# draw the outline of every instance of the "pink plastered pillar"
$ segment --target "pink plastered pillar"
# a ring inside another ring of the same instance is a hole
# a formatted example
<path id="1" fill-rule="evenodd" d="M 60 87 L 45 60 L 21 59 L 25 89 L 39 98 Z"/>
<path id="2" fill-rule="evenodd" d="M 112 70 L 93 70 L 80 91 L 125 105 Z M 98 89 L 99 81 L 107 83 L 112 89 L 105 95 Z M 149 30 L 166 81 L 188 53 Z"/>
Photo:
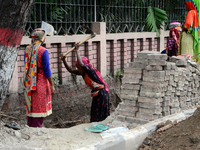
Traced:
<path id="1" fill-rule="evenodd" d="M 64 66 L 62 60 L 61 62 L 60 56 L 61 54 L 66 52 L 67 51 L 66 47 L 66 43 L 60 43 L 58 47 L 58 51 L 57 55 L 58 59 L 58 74 L 60 81 L 61 84 L 66 84 L 66 80 L 65 80 L 67 75 L 67 71 Z"/>
<path id="2" fill-rule="evenodd" d="M 106 23 L 104 22 L 93 22 L 92 25 L 92 30 L 98 35 L 94 38 L 97 38 L 98 36 L 99 41 L 98 48 L 97 52 L 98 50 L 98 62 L 99 64 L 97 65 L 99 70 L 102 75 L 102 77 L 105 77 L 106 75 L 106 70 L 107 66 L 106 61 L 107 63 L 106 56 Z"/>
<path id="3" fill-rule="evenodd" d="M 117 40 L 113 40 L 111 43 L 111 49 L 110 50 L 111 56 L 110 60 L 111 58 L 110 62 L 111 60 L 111 71 L 113 75 L 116 75 L 117 67 L 117 48 L 118 48 L 117 44 Z"/>
<path id="4" fill-rule="evenodd" d="M 128 60 L 127 51 L 127 39 L 123 39 L 122 42 L 122 47 L 121 48 L 122 52 L 121 56 L 122 54 L 121 59 L 121 66 L 122 68 L 120 69 L 125 69 L 123 68 L 127 67 L 127 58 Z"/>

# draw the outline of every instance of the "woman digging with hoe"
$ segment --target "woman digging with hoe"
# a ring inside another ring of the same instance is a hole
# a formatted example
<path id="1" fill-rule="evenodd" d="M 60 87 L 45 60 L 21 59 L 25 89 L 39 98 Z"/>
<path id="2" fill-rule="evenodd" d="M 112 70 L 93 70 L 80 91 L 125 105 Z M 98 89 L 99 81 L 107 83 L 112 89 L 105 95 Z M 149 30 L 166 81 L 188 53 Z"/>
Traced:
<path id="1" fill-rule="evenodd" d="M 72 69 L 67 63 L 65 59 L 66 58 L 62 53 L 61 58 L 67 70 L 71 73 L 78 75 L 82 75 L 86 85 L 87 85 L 92 89 L 91 94 L 91 95 L 93 98 L 91 109 L 91 115 L 90 122 L 97 122 L 105 120 L 110 114 L 110 108 L 109 91 L 108 86 L 103 80 L 101 75 L 99 71 L 94 68 L 92 68 L 92 66 L 86 56 L 81 58 L 78 51 L 79 47 L 79 45 L 77 42 L 74 47 L 77 55 L 77 59 L 76 64 L 77 69 Z"/>

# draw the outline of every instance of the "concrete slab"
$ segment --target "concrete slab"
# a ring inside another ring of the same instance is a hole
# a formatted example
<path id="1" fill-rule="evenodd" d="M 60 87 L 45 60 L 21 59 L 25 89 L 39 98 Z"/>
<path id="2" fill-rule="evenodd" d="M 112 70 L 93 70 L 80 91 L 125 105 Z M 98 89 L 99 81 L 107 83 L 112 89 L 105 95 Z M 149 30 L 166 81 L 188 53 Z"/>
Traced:
<path id="1" fill-rule="evenodd" d="M 168 116 L 151 122 L 141 126 L 137 127 L 126 132 L 120 133 L 118 136 L 106 139 L 104 139 L 97 144 L 84 147 L 81 148 L 76 150 L 137 150 L 143 142 L 146 137 L 150 135 L 154 132 L 156 131 L 156 127 L 159 123 L 164 122 L 164 123 L 168 120 L 175 121 L 173 120 L 177 120 L 177 122 L 184 120 L 192 115 L 196 109 L 197 108 L 193 108 L 193 109 L 186 110 L 179 113 Z"/>

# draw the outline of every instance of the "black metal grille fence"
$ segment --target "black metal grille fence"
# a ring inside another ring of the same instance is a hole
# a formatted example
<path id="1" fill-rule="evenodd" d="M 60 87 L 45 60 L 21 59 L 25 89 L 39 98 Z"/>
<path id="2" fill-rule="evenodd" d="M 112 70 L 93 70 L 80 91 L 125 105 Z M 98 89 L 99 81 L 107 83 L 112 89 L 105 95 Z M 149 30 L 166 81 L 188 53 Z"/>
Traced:
<path id="1" fill-rule="evenodd" d="M 57 34 L 80 34 L 85 32 L 85 29 L 80 26 L 83 24 L 91 28 L 91 22 L 106 22 L 107 32 L 108 33 L 138 32 L 146 31 L 145 24 L 145 19 L 147 15 L 147 10 L 148 6 L 152 6 L 160 8 L 165 10 L 169 9 L 168 14 L 169 18 L 164 29 L 168 29 L 168 23 L 175 21 L 184 22 L 186 11 L 183 0 L 175 0 L 180 1 L 176 6 L 175 10 L 172 11 L 170 10 L 171 6 L 163 0 L 36 0 L 31 16 L 26 27 L 25 35 L 31 34 L 30 33 L 33 29 L 41 27 L 41 22 L 44 21 L 54 26 L 54 28 L 57 32 Z"/>

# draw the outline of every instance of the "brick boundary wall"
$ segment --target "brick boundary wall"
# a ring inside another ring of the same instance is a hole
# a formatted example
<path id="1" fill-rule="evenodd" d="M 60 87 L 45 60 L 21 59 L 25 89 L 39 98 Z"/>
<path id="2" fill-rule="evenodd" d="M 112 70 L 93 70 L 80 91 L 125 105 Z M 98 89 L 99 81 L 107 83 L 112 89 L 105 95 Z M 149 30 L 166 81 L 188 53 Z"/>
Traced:
<path id="1" fill-rule="evenodd" d="M 98 69 L 101 73 L 104 79 L 108 80 L 110 84 L 110 90 L 116 91 L 120 91 L 120 83 L 115 81 L 116 74 L 118 70 L 122 71 L 132 62 L 136 59 L 138 52 L 146 50 L 157 51 L 161 51 L 166 47 L 169 31 L 162 31 L 159 39 L 156 35 L 157 34 L 152 32 L 132 33 L 106 34 L 106 24 L 102 22 L 101 23 L 95 22 L 93 25 L 93 31 L 97 33 L 96 37 L 92 39 L 80 46 L 80 55 L 88 57 L 93 67 Z M 72 76 L 64 67 L 59 58 L 60 54 L 65 52 L 72 48 L 74 43 L 81 41 L 88 37 L 90 35 L 74 35 L 70 36 L 47 36 L 46 41 L 44 45 L 49 51 L 50 63 L 51 70 L 53 74 L 58 74 L 59 78 L 60 84 L 58 88 L 59 93 L 53 95 L 54 112 L 68 112 L 69 108 L 67 107 L 74 107 L 74 103 L 77 103 L 77 107 L 84 109 L 82 114 L 85 116 L 89 116 L 89 103 L 91 102 L 91 98 L 89 95 L 90 91 L 85 86 L 81 77 L 77 77 L 76 85 L 74 84 L 74 80 Z M 31 40 L 27 37 L 23 37 L 22 41 L 20 46 L 16 64 L 11 83 L 10 82 L 9 93 L 4 105 L 2 112 L 3 111 L 9 114 L 13 112 L 20 115 L 25 115 L 23 96 L 23 90 L 22 81 L 24 69 L 24 53 L 25 47 L 29 44 Z M 71 52 L 66 58 L 69 65 L 74 66 L 76 60 L 74 52 Z M 115 94 L 113 94 L 113 103 L 116 103 L 117 99 Z M 64 103 L 69 106 L 62 107 L 58 107 Z M 79 102 L 77 99 L 80 97 L 82 104 L 78 104 Z M 108 78 L 108 76 L 112 76 L 113 79 Z M 72 93 L 76 95 L 73 98 Z M 67 89 L 63 93 L 63 89 Z M 54 113 L 56 114 L 63 114 L 61 113 Z M 71 120 L 70 116 L 69 118 L 65 118 Z M 60 116 L 63 120 L 64 117 Z M 78 110 L 76 108 L 72 110 Z M 67 116 L 65 113 L 63 116 Z"/>

